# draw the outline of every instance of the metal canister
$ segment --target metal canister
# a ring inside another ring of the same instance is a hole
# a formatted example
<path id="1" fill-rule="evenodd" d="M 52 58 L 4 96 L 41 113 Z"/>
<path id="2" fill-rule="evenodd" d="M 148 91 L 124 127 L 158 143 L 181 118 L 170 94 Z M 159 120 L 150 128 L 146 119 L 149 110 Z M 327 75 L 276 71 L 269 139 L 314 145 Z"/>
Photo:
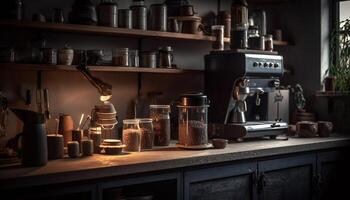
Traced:
<path id="1" fill-rule="evenodd" d="M 142 5 L 137 5 L 139 6 L 131 6 L 130 8 L 132 11 L 132 20 L 133 28 L 136 29 L 147 30 L 147 7 Z"/>
<path id="2" fill-rule="evenodd" d="M 103 2 L 98 5 L 98 21 L 99 25 L 104 26 L 114 27 L 118 27 L 118 13 L 117 4 L 113 2 L 111 2 L 101 1 Z"/>
<path id="3" fill-rule="evenodd" d="M 132 11 L 129 9 L 119 9 L 118 12 L 118 27 L 123 28 L 132 29 Z"/>
<path id="4" fill-rule="evenodd" d="M 141 52 L 140 53 L 140 66 L 143 67 L 152 68 L 156 68 L 157 62 L 156 58 L 157 58 L 156 52 L 154 51 L 143 51 Z"/>
<path id="5" fill-rule="evenodd" d="M 150 30 L 161 31 L 167 31 L 167 6 L 164 4 L 152 4 L 150 7 L 150 16 L 149 23 L 150 27 L 149 28 Z"/>

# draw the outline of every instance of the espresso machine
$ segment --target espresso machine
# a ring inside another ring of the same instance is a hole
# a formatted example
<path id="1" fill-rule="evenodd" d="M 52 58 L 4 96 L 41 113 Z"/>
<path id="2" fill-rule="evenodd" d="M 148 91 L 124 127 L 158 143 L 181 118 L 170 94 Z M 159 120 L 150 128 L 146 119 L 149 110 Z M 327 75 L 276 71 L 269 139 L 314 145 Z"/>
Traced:
<path id="1" fill-rule="evenodd" d="M 278 92 L 280 85 L 280 79 L 283 74 L 283 57 L 274 52 L 255 53 L 247 53 L 247 51 L 227 50 L 229 51 L 222 51 L 213 52 L 205 56 L 205 66 L 206 70 L 205 83 L 205 91 L 211 102 L 211 106 L 209 109 L 209 131 L 212 137 L 217 137 L 229 139 L 237 139 L 263 137 L 267 136 L 271 138 L 275 138 L 279 135 L 284 134 L 288 128 L 288 124 L 277 117 L 271 121 L 266 118 L 251 119 L 252 117 L 247 118 L 247 112 L 252 116 L 256 116 L 251 114 L 258 111 L 257 108 L 264 103 L 262 97 L 267 94 Z M 250 106 L 252 101 L 256 105 Z"/>

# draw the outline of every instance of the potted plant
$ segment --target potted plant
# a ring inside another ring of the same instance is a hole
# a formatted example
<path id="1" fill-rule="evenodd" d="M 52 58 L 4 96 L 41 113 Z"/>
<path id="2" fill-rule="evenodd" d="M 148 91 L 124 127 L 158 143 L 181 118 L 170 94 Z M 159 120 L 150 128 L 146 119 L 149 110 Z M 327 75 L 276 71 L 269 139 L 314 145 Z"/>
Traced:
<path id="1" fill-rule="evenodd" d="M 346 19 L 345 21 L 340 22 L 340 29 L 335 30 L 331 33 L 330 44 L 330 66 L 326 72 L 328 74 L 324 81 L 326 91 L 338 91 L 342 92 L 350 90 L 350 19 Z"/>

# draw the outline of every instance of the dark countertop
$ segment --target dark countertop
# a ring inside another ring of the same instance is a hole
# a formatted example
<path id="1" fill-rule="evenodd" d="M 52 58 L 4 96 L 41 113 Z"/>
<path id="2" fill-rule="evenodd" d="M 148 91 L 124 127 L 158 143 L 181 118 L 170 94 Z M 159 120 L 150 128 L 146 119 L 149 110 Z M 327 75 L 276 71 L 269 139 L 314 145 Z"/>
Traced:
<path id="1" fill-rule="evenodd" d="M 328 138 L 289 138 L 289 140 L 266 140 L 262 139 L 237 143 L 231 143 L 224 149 L 190 150 L 185 150 L 177 148 L 173 145 L 168 147 L 158 148 L 148 151 L 115 156 L 101 155 L 96 155 L 89 157 L 74 159 L 67 158 L 58 160 L 50 161 L 46 166 L 40 167 L 27 167 L 15 166 L 4 168 L 0 168 L 0 188 L 12 188 L 77 181 L 131 174 L 164 170 L 223 162 L 248 159 L 294 153 L 342 147 L 350 145 L 350 136 L 334 135 Z"/>

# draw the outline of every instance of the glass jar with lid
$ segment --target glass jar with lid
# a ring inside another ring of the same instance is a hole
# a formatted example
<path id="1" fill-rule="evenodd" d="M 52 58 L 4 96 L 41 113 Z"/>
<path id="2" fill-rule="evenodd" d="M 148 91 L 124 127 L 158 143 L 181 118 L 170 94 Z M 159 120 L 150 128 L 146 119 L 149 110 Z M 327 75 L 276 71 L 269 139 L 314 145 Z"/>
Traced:
<path id="1" fill-rule="evenodd" d="M 129 49 L 127 48 L 118 48 L 120 49 L 115 49 L 113 50 L 113 54 L 112 59 L 113 65 L 120 66 L 129 66 Z"/>
<path id="2" fill-rule="evenodd" d="M 153 120 L 154 132 L 154 145 L 157 146 L 168 146 L 170 143 L 170 105 L 150 105 L 150 116 Z"/>
<path id="3" fill-rule="evenodd" d="M 154 138 L 153 123 L 153 119 L 151 118 L 141 118 L 143 119 L 138 119 L 140 120 L 139 123 L 141 131 L 141 149 L 152 149 L 154 144 Z"/>
<path id="4" fill-rule="evenodd" d="M 179 142 L 179 146 L 185 148 L 197 147 L 204 148 L 208 146 L 208 135 L 207 130 L 208 112 L 209 102 L 206 95 L 202 93 L 196 93 L 192 94 L 182 94 L 180 102 L 177 106 L 179 110 L 178 120 Z"/>
<path id="5" fill-rule="evenodd" d="M 140 120 L 136 119 L 125 119 L 127 120 L 123 120 L 123 134 L 122 139 L 124 146 L 125 144 L 124 150 L 126 151 L 137 152 L 141 151 L 141 132 L 139 124 Z"/>
<path id="6" fill-rule="evenodd" d="M 269 34 L 265 36 L 265 50 L 268 51 L 273 51 L 273 38 L 271 34 Z"/>

